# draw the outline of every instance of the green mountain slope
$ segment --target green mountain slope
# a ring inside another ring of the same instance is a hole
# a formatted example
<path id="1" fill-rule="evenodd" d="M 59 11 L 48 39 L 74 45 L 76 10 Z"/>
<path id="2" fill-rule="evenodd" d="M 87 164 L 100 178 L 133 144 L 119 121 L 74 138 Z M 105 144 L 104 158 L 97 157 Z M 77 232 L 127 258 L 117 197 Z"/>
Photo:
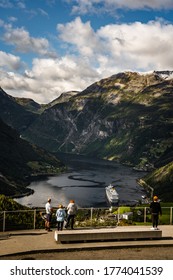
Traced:
<path id="1" fill-rule="evenodd" d="M 0 195 L 0 211 L 7 211 L 11 210 L 9 211 L 22 210 L 26 210 L 30 208 L 21 205 L 12 199 L 7 197 L 4 195 Z"/>
<path id="2" fill-rule="evenodd" d="M 37 114 L 41 112 L 42 110 L 43 112 L 43 109 L 44 105 L 41 105 L 37 103 L 33 100 L 28 98 L 21 98 L 15 97 L 14 99 L 17 103 L 18 104 L 24 108 L 25 110 L 33 113 L 37 113 Z"/>
<path id="3" fill-rule="evenodd" d="M 8 126 L 0 120 L 0 176 L 0 193 L 7 195 L 18 195 L 29 192 L 25 187 L 31 179 L 31 175 L 32 176 L 51 174 L 56 174 L 64 169 L 64 165 L 54 156 L 42 149 L 30 144 L 26 141 L 20 138 L 18 134 L 15 130 Z"/>
<path id="4" fill-rule="evenodd" d="M 9 95 L 0 87 L 0 118 L 6 123 L 20 132 L 24 130 L 37 118 L 37 114 L 32 111 L 33 110 L 28 110 L 28 109 L 27 105 L 25 108 L 26 101 L 25 104 L 23 100 L 23 103 L 21 98 L 21 105 L 19 101 L 17 102 L 15 98 Z M 36 108 L 35 111 L 36 113 Z"/>
<path id="5" fill-rule="evenodd" d="M 173 201 L 173 162 L 170 162 L 170 163 L 157 169 L 143 178 L 146 183 L 154 188 L 154 193 L 156 194 L 162 199 L 166 201 Z"/>

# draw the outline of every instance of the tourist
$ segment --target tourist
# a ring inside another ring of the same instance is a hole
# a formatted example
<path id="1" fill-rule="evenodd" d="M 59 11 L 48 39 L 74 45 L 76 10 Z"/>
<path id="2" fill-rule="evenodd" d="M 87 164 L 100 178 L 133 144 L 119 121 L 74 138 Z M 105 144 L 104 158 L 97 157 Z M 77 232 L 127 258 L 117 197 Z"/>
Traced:
<path id="1" fill-rule="evenodd" d="M 70 200 L 70 202 L 67 207 L 67 215 L 68 213 L 67 218 L 67 222 L 65 228 L 69 228 L 67 227 L 70 226 L 72 230 L 73 228 L 74 230 L 74 222 L 77 211 L 77 207 L 74 200 Z"/>
<path id="2" fill-rule="evenodd" d="M 48 198 L 48 200 L 45 206 L 46 211 L 46 215 L 45 228 L 47 231 L 51 231 L 50 226 L 50 224 L 51 222 L 53 209 L 51 205 L 51 198 Z"/>
<path id="3" fill-rule="evenodd" d="M 65 209 L 64 209 L 62 204 L 61 203 L 58 207 L 57 212 L 56 210 L 57 224 L 57 228 L 58 232 L 60 230 L 62 231 L 63 229 L 64 221 L 66 217 L 66 213 Z"/>
<path id="4" fill-rule="evenodd" d="M 162 215 L 162 211 L 160 203 L 158 200 L 158 198 L 159 197 L 155 196 L 154 195 L 153 200 L 150 205 L 151 212 L 152 218 L 152 223 L 153 227 L 151 229 L 157 230 L 158 229 L 158 225 L 159 215 L 161 216 Z"/>

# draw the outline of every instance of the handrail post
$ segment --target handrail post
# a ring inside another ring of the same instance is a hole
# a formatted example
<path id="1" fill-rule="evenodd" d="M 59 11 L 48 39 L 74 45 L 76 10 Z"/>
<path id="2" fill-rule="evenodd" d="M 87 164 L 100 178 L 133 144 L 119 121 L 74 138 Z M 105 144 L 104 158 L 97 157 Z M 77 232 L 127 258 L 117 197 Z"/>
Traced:
<path id="1" fill-rule="evenodd" d="M 146 206 L 144 209 L 144 223 L 146 223 Z"/>
<path id="2" fill-rule="evenodd" d="M 6 211 L 3 211 L 3 232 L 5 232 L 5 221 L 6 215 Z"/>
<path id="3" fill-rule="evenodd" d="M 34 209 L 34 231 L 36 227 L 36 209 Z"/>
<path id="4" fill-rule="evenodd" d="M 172 211 L 173 207 L 170 207 L 170 225 L 172 225 Z"/>
<path id="5" fill-rule="evenodd" d="M 117 225 L 119 225 L 119 208 L 121 207 L 118 207 L 118 212 L 117 210 L 118 216 L 118 220 Z"/>
<path id="6" fill-rule="evenodd" d="M 92 226 L 93 214 L 93 207 L 91 207 L 91 224 Z"/>

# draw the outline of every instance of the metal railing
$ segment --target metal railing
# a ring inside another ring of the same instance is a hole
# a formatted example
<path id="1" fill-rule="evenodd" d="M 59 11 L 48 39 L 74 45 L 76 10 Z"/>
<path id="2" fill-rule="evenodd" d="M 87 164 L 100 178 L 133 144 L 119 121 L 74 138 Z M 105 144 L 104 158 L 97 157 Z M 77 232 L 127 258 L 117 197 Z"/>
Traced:
<path id="1" fill-rule="evenodd" d="M 94 227 L 122 225 L 142 225 L 151 224 L 151 216 L 149 207 L 144 207 L 140 206 L 138 207 L 120 207 L 116 208 L 112 207 L 108 209 L 109 208 L 79 208 L 75 220 L 75 227 Z M 44 221 L 42 217 L 41 213 L 44 213 L 44 209 L 33 209 L 29 210 L 3 211 L 0 212 L 0 232 L 19 230 L 35 229 L 39 229 L 44 228 Z M 162 207 L 162 216 L 160 219 L 159 224 L 172 225 L 173 223 L 173 207 Z M 56 210 L 55 208 L 52 218 L 52 227 L 56 227 L 56 218 L 55 214 Z"/>

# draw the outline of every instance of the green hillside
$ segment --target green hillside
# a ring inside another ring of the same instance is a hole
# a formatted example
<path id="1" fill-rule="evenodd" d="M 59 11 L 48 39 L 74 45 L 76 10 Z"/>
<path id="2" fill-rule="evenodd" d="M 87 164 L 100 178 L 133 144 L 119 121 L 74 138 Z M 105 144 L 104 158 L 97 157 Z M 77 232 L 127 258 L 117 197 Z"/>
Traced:
<path id="1" fill-rule="evenodd" d="M 149 185 L 154 188 L 154 193 L 159 196 L 159 197 L 165 201 L 173 201 L 173 162 L 170 162 L 170 163 L 166 165 L 161 167 L 150 173 L 145 177 L 143 178 L 145 182 Z"/>
<path id="2" fill-rule="evenodd" d="M 56 174 L 60 172 L 64 169 L 64 165 L 56 157 L 42 149 L 30 144 L 26 141 L 20 138 L 17 132 L 13 129 L 0 120 L 0 176 L 0 193 L 7 195 L 19 195 L 24 193 L 28 193 L 28 189 L 25 188 L 26 186 L 32 178 L 32 176 L 44 175 L 49 174 Z"/>
<path id="3" fill-rule="evenodd" d="M 7 197 L 4 195 L 0 195 L 0 211 L 7 211 L 11 210 L 9 211 L 21 210 L 25 210 L 29 209 L 28 207 L 20 205 L 20 204 L 16 202 L 12 199 Z"/>

